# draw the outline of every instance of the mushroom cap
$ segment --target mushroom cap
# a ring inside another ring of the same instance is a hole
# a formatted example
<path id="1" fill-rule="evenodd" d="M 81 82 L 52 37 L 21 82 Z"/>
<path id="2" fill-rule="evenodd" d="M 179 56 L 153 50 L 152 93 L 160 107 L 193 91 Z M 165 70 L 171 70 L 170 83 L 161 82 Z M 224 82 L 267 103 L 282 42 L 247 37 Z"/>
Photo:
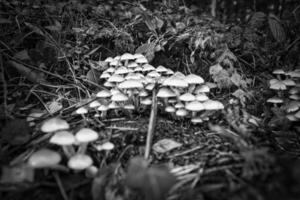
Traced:
<path id="1" fill-rule="evenodd" d="M 177 112 L 176 111 L 175 107 L 171 106 L 166 106 L 165 109 L 166 112 L 171 113 Z"/>
<path id="2" fill-rule="evenodd" d="M 100 106 L 101 105 L 99 101 L 96 100 L 94 101 L 89 104 L 90 109 L 91 108 L 95 108 Z"/>
<path id="3" fill-rule="evenodd" d="M 186 94 L 181 94 L 183 95 L 179 96 L 179 100 L 184 101 L 194 101 L 196 99 L 194 95 L 190 93 L 184 93 Z"/>
<path id="4" fill-rule="evenodd" d="M 169 75 L 173 75 L 174 73 L 174 71 L 170 69 L 167 69 L 167 70 L 166 74 Z"/>
<path id="5" fill-rule="evenodd" d="M 197 88 L 196 88 L 194 93 L 196 94 L 203 93 L 207 93 L 211 90 L 210 89 L 207 85 L 199 85 L 201 86 L 197 86 Z"/>
<path id="6" fill-rule="evenodd" d="M 300 96 L 297 94 L 293 94 L 288 97 L 291 99 L 296 100 L 300 100 Z"/>
<path id="7" fill-rule="evenodd" d="M 143 70 L 143 68 L 139 66 L 135 68 L 134 71 L 135 72 L 142 72 Z"/>
<path id="8" fill-rule="evenodd" d="M 114 60 L 113 59 L 112 57 L 108 57 L 103 61 L 109 63 Z"/>
<path id="9" fill-rule="evenodd" d="M 157 78 L 161 76 L 157 71 L 152 71 L 148 73 L 147 76 L 153 78 Z"/>
<path id="10" fill-rule="evenodd" d="M 157 94 L 157 98 L 158 97 L 164 98 L 173 97 L 177 95 L 170 89 L 166 87 L 161 87 L 163 88 L 160 88 Z"/>
<path id="11" fill-rule="evenodd" d="M 184 88 L 188 87 L 188 83 L 183 79 L 175 76 L 174 75 L 170 77 L 165 80 L 162 84 L 162 85 L 167 86 L 171 86 L 175 87 Z"/>
<path id="12" fill-rule="evenodd" d="M 151 105 L 152 103 L 152 99 L 150 98 L 146 98 L 140 101 L 140 103 L 144 105 Z"/>
<path id="13" fill-rule="evenodd" d="M 157 72 L 162 73 L 169 71 L 168 70 L 168 69 L 161 65 L 159 65 L 156 69 Z"/>
<path id="14" fill-rule="evenodd" d="M 110 88 L 115 87 L 115 83 L 107 81 L 102 85 L 106 87 L 112 87 Z"/>
<path id="15" fill-rule="evenodd" d="M 97 132 L 89 128 L 83 128 L 79 130 L 75 135 L 76 141 L 80 143 L 86 143 L 91 142 L 97 140 L 99 136 Z"/>
<path id="16" fill-rule="evenodd" d="M 179 108 L 184 108 L 185 107 L 183 103 L 179 102 L 175 104 L 174 107 L 178 109 Z"/>
<path id="17" fill-rule="evenodd" d="M 69 129 L 69 124 L 65 120 L 55 117 L 56 118 L 52 118 L 45 120 L 47 121 L 44 121 L 41 127 L 41 131 L 46 133 L 53 132 L 60 130 Z"/>
<path id="18" fill-rule="evenodd" d="M 135 68 L 139 66 L 136 62 L 132 61 L 133 62 L 129 62 L 127 66 L 129 68 Z"/>
<path id="19" fill-rule="evenodd" d="M 112 76 L 108 73 L 103 73 L 100 75 L 100 79 L 107 79 L 111 77 Z"/>
<path id="20" fill-rule="evenodd" d="M 289 113 L 291 114 L 287 114 L 286 117 L 289 121 L 297 121 L 300 119 L 296 118 L 295 114 Z"/>
<path id="21" fill-rule="evenodd" d="M 185 79 L 186 76 L 182 73 L 178 71 L 174 73 L 173 76 L 181 79 Z"/>
<path id="22" fill-rule="evenodd" d="M 77 114 L 84 114 L 88 113 L 88 109 L 84 107 L 82 107 L 78 108 L 75 112 Z"/>
<path id="23" fill-rule="evenodd" d="M 96 97 L 102 98 L 106 98 L 111 96 L 111 92 L 108 90 L 103 90 L 99 91 L 96 95 Z"/>
<path id="24" fill-rule="evenodd" d="M 124 78 L 127 80 L 133 79 L 134 80 L 140 80 L 144 78 L 144 75 L 140 73 L 136 72 L 134 73 L 128 73 L 126 77 Z"/>
<path id="25" fill-rule="evenodd" d="M 112 101 L 108 106 L 109 109 L 116 109 L 120 107 L 115 101 Z"/>
<path id="26" fill-rule="evenodd" d="M 110 62 L 110 66 L 118 66 L 120 62 L 118 60 L 114 59 Z"/>
<path id="27" fill-rule="evenodd" d="M 176 112 L 176 116 L 178 116 L 183 117 L 188 115 L 188 111 L 186 109 L 182 108 L 178 109 Z"/>
<path id="28" fill-rule="evenodd" d="M 281 69 L 277 69 L 272 72 L 274 74 L 285 74 L 284 70 Z"/>
<path id="29" fill-rule="evenodd" d="M 123 101 L 127 101 L 129 99 L 128 96 L 120 92 L 117 93 L 113 95 L 112 94 L 111 100 L 117 102 Z"/>
<path id="30" fill-rule="evenodd" d="M 300 119 L 300 111 L 297 111 L 294 116 L 298 119 Z"/>
<path id="31" fill-rule="evenodd" d="M 114 148 L 114 144 L 108 141 L 102 144 L 95 145 L 95 148 L 99 151 L 103 150 L 107 150 L 108 151 L 113 149 Z"/>
<path id="32" fill-rule="evenodd" d="M 124 61 L 125 60 L 132 60 L 136 58 L 131 54 L 129 53 L 124 53 L 121 57 L 120 60 Z"/>
<path id="33" fill-rule="evenodd" d="M 144 57 L 140 57 L 135 60 L 136 63 L 140 64 L 144 64 L 148 63 L 148 59 L 147 61 L 146 57 L 142 56 Z"/>
<path id="34" fill-rule="evenodd" d="M 193 124 L 202 123 L 203 122 L 202 118 L 199 117 L 195 117 L 191 119 L 191 121 Z"/>
<path id="35" fill-rule="evenodd" d="M 122 76 L 117 74 L 114 74 L 110 77 L 109 78 L 107 81 L 110 82 L 117 82 L 115 83 L 123 82 L 125 80 Z"/>
<path id="36" fill-rule="evenodd" d="M 103 73 L 114 73 L 116 69 L 114 67 L 110 67 L 106 69 Z"/>
<path id="37" fill-rule="evenodd" d="M 93 164 L 93 161 L 90 156 L 83 154 L 77 154 L 73 156 L 69 159 L 68 163 L 68 167 L 75 170 L 82 170 L 87 168 Z"/>
<path id="38" fill-rule="evenodd" d="M 142 85 L 141 81 L 130 79 L 128 80 L 126 80 L 118 85 L 118 88 L 123 89 L 128 89 L 139 88 L 143 88 L 143 83 Z"/>
<path id="39" fill-rule="evenodd" d="M 185 81 L 186 81 L 190 84 L 200 84 L 204 83 L 204 79 L 201 77 L 197 75 L 194 74 L 190 74 L 185 77 Z"/>
<path id="40" fill-rule="evenodd" d="M 300 78 L 300 70 L 295 70 L 293 71 L 288 72 L 285 74 L 293 78 Z"/>
<path id="41" fill-rule="evenodd" d="M 300 93 L 300 87 L 293 87 L 289 90 L 289 94 L 295 94 Z"/>
<path id="42" fill-rule="evenodd" d="M 224 105 L 219 101 L 213 100 L 207 100 L 203 102 L 204 109 L 207 110 L 219 110 L 224 109 Z"/>
<path id="43" fill-rule="evenodd" d="M 285 90 L 287 89 L 286 86 L 283 81 L 275 79 L 276 80 L 272 79 L 270 81 L 270 89 L 279 90 Z"/>
<path id="44" fill-rule="evenodd" d="M 144 89 L 140 91 L 138 95 L 140 97 L 145 97 L 149 96 L 149 93 Z"/>
<path id="45" fill-rule="evenodd" d="M 150 83 L 146 85 L 145 88 L 147 90 L 152 91 L 154 89 L 155 85 L 155 83 Z"/>
<path id="46" fill-rule="evenodd" d="M 218 87 L 217 86 L 217 84 L 210 82 L 206 82 L 205 85 L 206 85 L 211 89 Z"/>
<path id="47" fill-rule="evenodd" d="M 268 99 L 267 100 L 268 103 L 272 103 L 277 104 L 285 102 L 283 101 L 284 100 L 276 96 L 274 97 L 272 97 Z"/>
<path id="48" fill-rule="evenodd" d="M 145 56 L 139 53 L 137 53 L 133 55 L 134 59 L 143 58 L 145 58 Z"/>
<path id="49" fill-rule="evenodd" d="M 296 85 L 295 81 L 294 81 L 290 79 L 285 79 L 287 80 L 283 80 L 283 83 L 287 86 L 295 86 Z"/>
<path id="50" fill-rule="evenodd" d="M 297 111 L 300 107 L 300 102 L 298 101 L 292 101 L 288 102 L 288 103 L 285 107 L 285 109 L 288 113 Z"/>
<path id="51" fill-rule="evenodd" d="M 136 107 L 132 104 L 127 104 L 123 106 L 124 109 L 129 110 L 134 110 L 135 108 Z"/>
<path id="52" fill-rule="evenodd" d="M 143 68 L 142 71 L 145 72 L 154 71 L 155 69 L 153 66 L 147 63 L 148 64 L 145 64 L 141 67 Z"/>
<path id="53" fill-rule="evenodd" d="M 187 110 L 192 111 L 199 111 L 204 110 L 204 107 L 202 103 L 198 101 L 194 101 L 187 103 L 185 107 Z"/>
<path id="54" fill-rule="evenodd" d="M 30 156 L 28 160 L 28 164 L 30 167 L 37 168 L 43 168 L 50 167 L 54 165 L 57 165 L 61 160 L 61 155 L 58 153 L 54 151 L 49 149 L 44 148 L 35 152 Z"/>
<path id="55" fill-rule="evenodd" d="M 102 111 L 107 111 L 109 109 L 107 105 L 102 105 L 98 107 L 97 110 Z"/>
<path id="56" fill-rule="evenodd" d="M 196 95 L 196 99 L 197 101 L 201 101 L 201 102 L 205 101 L 209 99 L 207 95 L 204 93 L 200 93 Z"/>
<path id="57" fill-rule="evenodd" d="M 127 68 L 128 67 L 122 66 L 119 67 L 119 68 L 115 70 L 114 74 L 122 75 L 123 74 L 127 74 L 129 72 Z"/>
<path id="58" fill-rule="evenodd" d="M 71 145 L 75 143 L 75 138 L 73 134 L 70 131 L 62 130 L 57 132 L 51 137 L 49 142 L 53 144 L 62 145 L 60 146 L 67 145 Z"/>

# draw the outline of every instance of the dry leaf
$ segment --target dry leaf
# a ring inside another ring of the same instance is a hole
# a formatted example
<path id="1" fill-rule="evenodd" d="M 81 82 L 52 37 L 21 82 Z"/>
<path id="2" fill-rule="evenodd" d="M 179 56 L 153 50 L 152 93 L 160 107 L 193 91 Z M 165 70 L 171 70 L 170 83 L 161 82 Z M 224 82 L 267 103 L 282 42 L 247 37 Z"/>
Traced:
<path id="1" fill-rule="evenodd" d="M 174 149 L 182 146 L 182 144 L 175 141 L 171 139 L 163 139 L 154 144 L 152 148 L 153 148 L 153 150 L 159 153 L 165 153 Z"/>

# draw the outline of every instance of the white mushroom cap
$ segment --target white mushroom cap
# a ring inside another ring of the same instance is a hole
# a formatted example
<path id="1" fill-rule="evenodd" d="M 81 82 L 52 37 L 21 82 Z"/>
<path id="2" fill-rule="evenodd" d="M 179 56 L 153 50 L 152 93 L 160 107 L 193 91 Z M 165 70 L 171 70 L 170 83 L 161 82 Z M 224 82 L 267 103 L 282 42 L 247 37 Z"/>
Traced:
<path id="1" fill-rule="evenodd" d="M 110 67 L 106 69 L 103 73 L 114 73 L 116 69 L 114 67 Z"/>
<path id="2" fill-rule="evenodd" d="M 297 111 L 300 107 L 300 102 L 298 101 L 292 101 L 288 102 L 289 103 L 285 106 L 285 110 L 289 113 L 289 112 L 293 112 Z"/>
<path id="3" fill-rule="evenodd" d="M 73 134 L 69 131 L 62 130 L 57 132 L 51 137 L 49 142 L 53 144 L 62 145 L 60 146 L 67 145 L 71 145 L 75 143 L 75 138 Z"/>
<path id="4" fill-rule="evenodd" d="M 194 124 L 201 123 L 204 121 L 199 117 L 195 117 L 191 119 L 191 122 Z"/>
<path id="5" fill-rule="evenodd" d="M 145 88 L 147 90 L 152 91 L 154 89 L 155 85 L 155 83 L 150 83 L 146 85 Z"/>
<path id="6" fill-rule="evenodd" d="M 123 101 L 127 101 L 129 99 L 128 96 L 120 92 L 118 93 L 117 93 L 113 95 L 112 94 L 111 100 L 116 102 Z"/>
<path id="7" fill-rule="evenodd" d="M 204 102 L 203 103 L 204 109 L 207 110 L 217 110 L 224 109 L 224 105 L 220 102 L 215 100 L 208 100 Z"/>
<path id="8" fill-rule="evenodd" d="M 69 159 L 68 163 L 68 167 L 75 170 L 83 170 L 87 168 L 93 164 L 93 161 L 90 156 L 83 154 L 77 154 L 73 156 Z"/>
<path id="9" fill-rule="evenodd" d="M 84 114 L 88 113 L 88 109 L 84 107 L 82 107 L 78 108 L 75 112 L 77 114 Z"/>
<path id="10" fill-rule="evenodd" d="M 69 129 L 69 124 L 64 120 L 56 117 L 54 118 L 48 119 L 45 121 L 43 123 L 41 127 L 41 131 L 44 132 L 48 133 L 50 132 L 54 132 L 60 130 Z"/>
<path id="11" fill-rule="evenodd" d="M 123 89 L 128 89 L 139 88 L 143 88 L 143 84 L 139 81 L 138 80 L 128 79 L 130 80 L 125 80 L 125 81 L 119 84 L 118 88 Z"/>
<path id="12" fill-rule="evenodd" d="M 204 93 L 200 93 L 196 95 L 196 100 L 198 101 L 202 101 L 200 102 L 205 101 L 209 99 L 207 95 Z"/>
<path id="13" fill-rule="evenodd" d="M 86 143 L 91 142 L 97 140 L 99 136 L 98 133 L 93 130 L 89 128 L 83 128 L 79 130 L 75 135 L 76 141 L 80 143 Z"/>
<path id="14" fill-rule="evenodd" d="M 156 71 L 160 73 L 164 73 L 168 71 L 168 69 L 161 65 L 159 65 L 156 69 Z"/>
<path id="15" fill-rule="evenodd" d="M 150 94 L 144 89 L 140 91 L 138 95 L 140 97 L 146 97 Z"/>
<path id="16" fill-rule="evenodd" d="M 300 70 L 293 70 L 295 71 L 291 71 L 285 74 L 293 78 L 300 78 Z"/>
<path id="17" fill-rule="evenodd" d="M 134 110 L 135 108 L 136 107 L 132 104 L 127 104 L 123 106 L 124 109 L 129 110 Z"/>
<path id="18" fill-rule="evenodd" d="M 198 101 L 194 101 L 187 103 L 185 107 L 187 110 L 192 111 L 199 111 L 204 110 L 204 108 L 203 104 Z"/>
<path id="19" fill-rule="evenodd" d="M 174 71 L 170 69 L 167 69 L 167 70 L 166 74 L 169 75 L 173 75 L 174 73 Z"/>
<path id="20" fill-rule="evenodd" d="M 174 77 L 180 78 L 181 79 L 185 79 L 186 76 L 182 73 L 178 71 L 174 73 L 173 76 Z"/>
<path id="21" fill-rule="evenodd" d="M 283 81 L 275 79 L 276 80 L 272 79 L 270 81 L 270 89 L 279 90 L 285 90 L 287 89 L 286 86 Z"/>
<path id="22" fill-rule="evenodd" d="M 148 63 L 148 60 L 143 56 L 144 57 L 140 57 L 135 60 L 135 62 L 139 64 L 143 64 Z"/>
<path id="23" fill-rule="evenodd" d="M 140 101 L 140 103 L 144 105 L 151 105 L 152 103 L 152 102 L 151 98 L 146 98 Z"/>
<path id="24" fill-rule="evenodd" d="M 145 58 L 145 56 L 139 53 L 133 55 L 134 59 L 143 58 Z"/>
<path id="25" fill-rule="evenodd" d="M 173 97 L 177 95 L 170 89 L 166 87 L 161 87 L 163 88 L 160 88 L 157 94 L 157 98 L 158 97 L 164 98 Z"/>
<path id="26" fill-rule="evenodd" d="M 194 74 L 190 74 L 185 77 L 185 81 L 186 81 L 190 84 L 200 84 L 204 83 L 204 79 L 201 77 L 197 75 Z"/>
<path id="27" fill-rule="evenodd" d="M 106 98 L 111 96 L 111 92 L 107 90 L 103 90 L 99 91 L 96 95 L 96 97 L 102 98 Z"/>
<path id="28" fill-rule="evenodd" d="M 136 73 L 138 72 L 134 73 L 130 73 L 124 78 L 127 80 L 131 79 L 136 80 L 140 80 L 144 78 L 144 75 L 140 73 Z"/>
<path id="29" fill-rule="evenodd" d="M 277 69 L 272 72 L 274 74 L 285 74 L 285 72 L 281 69 Z"/>
<path id="30" fill-rule="evenodd" d="M 131 54 L 129 53 L 124 53 L 121 57 L 120 59 L 123 61 L 126 60 L 132 60 L 136 58 Z"/>
<path id="31" fill-rule="evenodd" d="M 117 105 L 118 104 L 114 101 L 112 101 L 108 106 L 109 109 L 116 109 L 120 107 L 121 106 Z"/>
<path id="32" fill-rule="evenodd" d="M 153 78 L 157 78 L 161 76 L 157 71 L 152 71 L 148 73 L 147 76 Z"/>
<path id="33" fill-rule="evenodd" d="M 183 103 L 179 102 L 175 104 L 174 107 L 178 109 L 179 108 L 184 108 L 185 107 Z"/>
<path id="34" fill-rule="evenodd" d="M 132 61 L 133 62 L 129 62 L 127 67 L 130 68 L 135 68 L 139 66 L 137 63 Z"/>
<path id="35" fill-rule="evenodd" d="M 108 151 L 113 149 L 114 148 L 114 144 L 108 141 L 102 144 L 95 145 L 95 148 L 99 151 L 104 150 Z"/>
<path id="36" fill-rule="evenodd" d="M 295 86 L 296 85 L 295 81 L 294 81 L 290 79 L 285 79 L 287 80 L 283 80 L 283 83 L 287 86 Z"/>
<path id="37" fill-rule="evenodd" d="M 188 115 L 188 111 L 186 109 L 182 108 L 181 108 L 177 110 L 176 113 L 177 116 L 183 117 Z"/>
<path id="38" fill-rule="evenodd" d="M 196 99 L 194 95 L 190 93 L 184 93 L 186 94 L 181 94 L 183 95 L 179 96 L 179 100 L 184 101 L 194 101 Z"/>
<path id="39" fill-rule="evenodd" d="M 110 63 L 111 66 L 118 66 L 120 62 L 119 61 L 114 59 L 114 61 L 113 59 Z"/>
<path id="40" fill-rule="evenodd" d="M 145 72 L 154 71 L 155 69 L 153 66 L 147 63 L 148 64 L 145 64 L 141 67 L 143 68 L 142 71 Z"/>
<path id="41" fill-rule="evenodd" d="M 123 82 L 125 80 L 122 76 L 117 74 L 114 74 L 106 81 L 111 82 L 117 82 L 115 83 Z"/>
<path id="42" fill-rule="evenodd" d="M 207 85 L 202 85 L 198 86 L 195 90 L 196 95 L 197 94 L 202 93 L 207 93 L 211 90 L 210 89 Z"/>
<path id="43" fill-rule="evenodd" d="M 165 106 L 165 111 L 169 113 L 173 113 L 177 111 L 176 110 L 173 106 L 167 106 L 166 108 Z"/>
<path id="44" fill-rule="evenodd" d="M 107 81 L 103 84 L 105 87 L 115 87 L 115 83 Z"/>
<path id="45" fill-rule="evenodd" d="M 272 97 L 268 99 L 267 100 L 268 103 L 272 103 L 277 104 L 285 102 L 283 101 L 284 100 L 276 96 L 274 97 Z"/>
<path id="46" fill-rule="evenodd" d="M 128 67 L 120 66 L 119 68 L 115 70 L 114 74 L 122 75 L 125 74 L 129 73 L 128 69 L 126 68 Z"/>
<path id="47" fill-rule="evenodd" d="M 111 57 L 109 57 L 105 59 L 104 62 L 111 63 L 109 62 L 113 61 L 113 58 Z"/>
<path id="48" fill-rule="evenodd" d="M 102 105 L 98 107 L 98 110 L 101 111 L 107 111 L 109 109 L 108 106 L 104 105 Z"/>
<path id="49" fill-rule="evenodd" d="M 166 86 L 170 86 L 184 88 L 188 87 L 188 84 L 185 80 L 181 78 L 179 78 L 173 75 L 173 76 L 170 77 L 165 80 L 162 85 Z"/>
<path id="50" fill-rule="evenodd" d="M 106 79 L 112 76 L 108 73 L 102 73 L 100 77 L 102 79 Z"/>
<path id="51" fill-rule="evenodd" d="M 61 155 L 58 153 L 54 151 L 49 149 L 44 148 L 35 152 L 29 157 L 28 161 L 28 165 L 33 168 L 44 168 L 53 166 L 58 164 L 61 160 Z"/>
<path id="52" fill-rule="evenodd" d="M 134 72 L 142 72 L 143 70 L 143 68 L 138 66 L 138 68 L 137 66 L 134 70 Z"/>
<path id="53" fill-rule="evenodd" d="M 100 106 L 101 105 L 99 101 L 96 100 L 94 101 L 89 104 L 90 109 L 91 108 L 95 108 Z"/>

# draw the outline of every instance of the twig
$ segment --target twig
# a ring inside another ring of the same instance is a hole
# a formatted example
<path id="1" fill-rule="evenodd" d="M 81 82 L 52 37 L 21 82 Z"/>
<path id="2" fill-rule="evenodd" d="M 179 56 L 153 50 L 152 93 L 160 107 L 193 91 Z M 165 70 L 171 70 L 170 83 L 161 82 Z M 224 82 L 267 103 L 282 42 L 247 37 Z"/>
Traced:
<path id="1" fill-rule="evenodd" d="M 192 153 L 193 152 L 204 148 L 206 146 L 197 146 L 191 149 L 189 149 L 185 151 L 177 153 L 174 154 L 169 156 L 169 158 L 172 158 L 185 155 L 186 154 Z"/>
<path id="2" fill-rule="evenodd" d="M 1 76 L 0 78 L 3 84 L 3 100 L 4 114 L 5 120 L 7 116 L 8 116 L 7 107 L 7 85 L 4 74 L 4 70 L 3 63 L 2 54 L 0 54 L 0 58 Z"/>
<path id="3" fill-rule="evenodd" d="M 60 179 L 58 173 L 54 171 L 53 174 L 54 177 L 59 188 L 61 194 L 64 200 L 68 200 L 68 196 L 67 195 Z"/>
<path id="4" fill-rule="evenodd" d="M 144 157 L 146 159 L 148 159 L 150 154 L 152 142 L 152 140 L 156 125 L 157 111 L 157 102 L 156 91 L 157 85 L 156 85 L 153 90 L 152 101 L 152 106 L 151 111 L 148 128 L 146 144 L 145 152 Z"/>

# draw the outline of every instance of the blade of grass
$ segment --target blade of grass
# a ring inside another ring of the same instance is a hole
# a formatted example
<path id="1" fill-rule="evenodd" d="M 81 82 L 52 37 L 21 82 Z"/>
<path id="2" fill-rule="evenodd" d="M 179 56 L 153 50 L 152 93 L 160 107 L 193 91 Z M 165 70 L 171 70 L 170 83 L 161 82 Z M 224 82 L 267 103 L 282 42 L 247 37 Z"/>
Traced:
<path id="1" fill-rule="evenodd" d="M 148 128 L 146 143 L 146 145 L 144 157 L 146 159 L 148 159 L 150 154 L 152 142 L 153 136 L 155 129 L 156 125 L 157 111 L 157 98 L 156 93 L 157 89 L 157 85 L 156 85 L 153 90 L 152 99 L 152 104 L 150 116 Z"/>

